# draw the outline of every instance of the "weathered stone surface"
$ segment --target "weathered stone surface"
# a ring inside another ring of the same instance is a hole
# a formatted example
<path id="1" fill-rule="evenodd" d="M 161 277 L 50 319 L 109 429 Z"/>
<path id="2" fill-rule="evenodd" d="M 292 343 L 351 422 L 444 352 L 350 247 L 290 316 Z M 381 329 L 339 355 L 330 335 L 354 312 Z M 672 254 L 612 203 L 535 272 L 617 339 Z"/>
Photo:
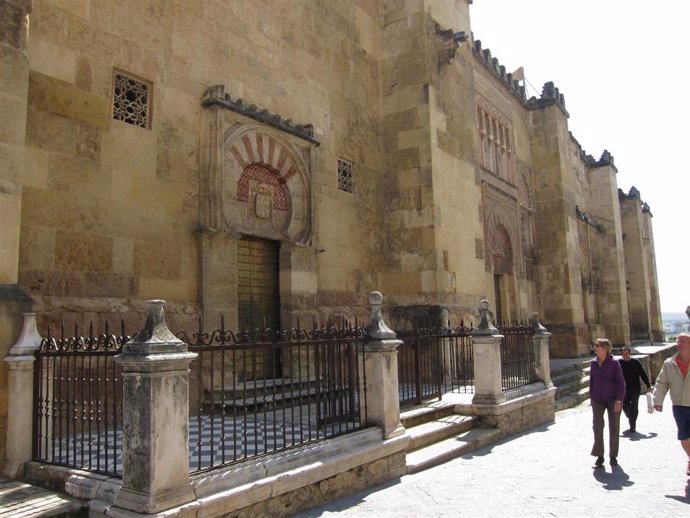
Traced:
<path id="1" fill-rule="evenodd" d="M 402 474 L 405 465 L 404 454 L 397 454 L 371 463 L 326 479 L 316 484 L 305 487 L 274 498 L 268 498 L 259 503 L 251 505 L 224 515 L 227 518 L 239 518 L 259 516 L 289 516 L 299 511 L 308 509 L 338 498 L 344 495 L 384 482 Z"/>
<path id="2" fill-rule="evenodd" d="M 26 114 L 26 143 L 28 146 L 59 153 L 69 155 L 73 153 L 75 148 L 75 125 L 74 121 L 42 111 L 30 108 Z"/>
<path id="3" fill-rule="evenodd" d="M 55 263 L 57 267 L 78 272 L 99 272 L 110 271 L 112 267 L 112 239 L 105 236 L 100 236 L 88 233 L 57 231 L 55 235 Z"/>
<path id="4" fill-rule="evenodd" d="M 29 78 L 29 102 L 36 108 L 71 119 L 75 119 L 95 127 L 104 128 L 108 126 L 111 110 L 108 103 L 108 98 L 82 90 L 72 85 L 37 72 L 31 72 Z"/>
<path id="5" fill-rule="evenodd" d="M 15 1 L 4 1 L 0 3 L 0 43 L 16 49 L 21 49 L 25 46 L 26 40 L 26 34 L 28 29 L 27 16 L 31 9 L 31 2 L 26 0 L 19 0 Z"/>
<path id="6" fill-rule="evenodd" d="M 179 278 L 181 271 L 181 257 L 180 252 L 171 250 L 164 245 L 155 243 L 138 241 L 134 243 L 133 260 L 133 269 L 135 273 L 147 276 L 152 276 L 167 279 L 175 279 Z"/>

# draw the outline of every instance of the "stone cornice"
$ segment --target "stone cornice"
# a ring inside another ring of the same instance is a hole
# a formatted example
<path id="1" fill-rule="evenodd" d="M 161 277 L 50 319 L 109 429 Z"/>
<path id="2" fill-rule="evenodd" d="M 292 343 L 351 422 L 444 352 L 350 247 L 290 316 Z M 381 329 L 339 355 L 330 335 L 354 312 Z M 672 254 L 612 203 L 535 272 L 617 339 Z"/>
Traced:
<path id="1" fill-rule="evenodd" d="M 245 116 L 307 141 L 318 147 L 321 142 L 314 138 L 313 124 L 297 124 L 289 119 L 285 119 L 280 115 L 271 113 L 267 109 L 263 109 L 254 104 L 246 104 L 244 100 L 240 98 L 232 98 L 228 93 L 224 93 L 224 87 L 221 85 L 216 85 L 208 88 L 202 99 L 202 107 L 218 106 L 222 108 L 227 109 Z"/>
<path id="2" fill-rule="evenodd" d="M 491 172 L 482 166 L 478 168 L 479 177 L 481 181 L 491 187 L 495 190 L 509 197 L 515 201 L 518 201 L 518 188 L 513 184 Z"/>

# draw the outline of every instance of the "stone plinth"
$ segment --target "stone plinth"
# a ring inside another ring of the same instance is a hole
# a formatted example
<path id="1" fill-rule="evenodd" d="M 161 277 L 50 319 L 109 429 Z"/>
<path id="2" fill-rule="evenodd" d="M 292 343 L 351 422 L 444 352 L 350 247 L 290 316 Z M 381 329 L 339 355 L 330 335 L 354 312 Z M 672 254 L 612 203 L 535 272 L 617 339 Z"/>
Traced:
<path id="1" fill-rule="evenodd" d="M 371 317 L 368 330 L 369 340 L 364 347 L 364 367 L 366 375 L 366 415 L 368 423 L 380 426 L 383 430 L 384 438 L 390 438 L 404 433 L 404 428 L 400 419 L 400 412 L 398 382 L 397 348 L 403 341 L 396 339 L 396 334 L 388 328 L 382 316 L 381 307 L 383 300 L 383 295 L 379 292 L 372 292 L 369 296 L 371 307 Z"/>
<path id="2" fill-rule="evenodd" d="M 188 444 L 189 394 L 189 362 L 198 355 L 187 352 L 187 346 L 170 332 L 165 324 L 163 312 L 164 300 L 148 301 L 146 326 L 124 346 L 122 354 L 115 358 L 123 367 L 123 467 L 122 488 L 115 500 L 115 506 L 140 513 L 153 514 L 191 501 L 195 498 L 189 478 Z"/>
<path id="3" fill-rule="evenodd" d="M 41 339 L 36 326 L 36 313 L 24 313 L 24 323 L 21 335 L 4 360 L 7 364 L 8 370 L 8 411 L 6 445 L 6 457 L 3 469 L 3 474 L 8 477 L 14 479 L 22 476 L 24 465 L 32 458 L 32 434 L 26 432 L 32 429 L 32 413 L 34 402 L 34 385 L 33 380 L 35 357 L 34 353 L 40 348 Z"/>
<path id="4" fill-rule="evenodd" d="M 500 349 L 503 336 L 499 334 L 499 330 L 492 323 L 493 315 L 489 308 L 488 300 L 482 300 L 479 305 L 480 321 L 478 327 L 472 331 L 472 343 L 475 378 L 475 395 L 473 399 L 473 404 L 498 404 L 506 400 L 502 390 L 502 378 Z"/>
<path id="5" fill-rule="evenodd" d="M 538 314 L 534 313 L 531 320 L 532 326 L 535 332 L 533 336 L 533 347 L 536 364 L 536 376 L 543 381 L 546 388 L 553 386 L 550 375 L 550 359 L 549 346 L 551 334 L 539 322 Z"/>

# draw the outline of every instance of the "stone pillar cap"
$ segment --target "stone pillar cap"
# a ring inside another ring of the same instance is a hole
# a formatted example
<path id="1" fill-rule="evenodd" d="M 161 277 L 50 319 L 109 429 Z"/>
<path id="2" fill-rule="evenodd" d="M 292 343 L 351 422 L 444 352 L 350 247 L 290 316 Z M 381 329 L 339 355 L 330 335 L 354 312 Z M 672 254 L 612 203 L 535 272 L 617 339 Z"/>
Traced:
<path id="1" fill-rule="evenodd" d="M 34 352 L 39 349 L 42 341 L 42 339 L 37 329 L 36 320 L 36 313 L 30 312 L 28 313 L 23 313 L 24 318 L 23 327 L 18 341 L 10 348 L 9 355 L 12 356 L 16 356 L 33 355 Z"/>
<path id="2" fill-rule="evenodd" d="M 143 329 L 136 333 L 123 347 L 123 354 L 175 353 L 187 351 L 187 344 L 175 336 L 169 329 L 166 324 L 164 316 L 164 300 L 155 299 L 147 301 L 147 315 L 146 322 Z"/>
<path id="3" fill-rule="evenodd" d="M 538 313 L 534 312 L 531 319 L 531 324 L 535 335 L 550 335 L 547 329 L 540 323 Z"/>
<path id="4" fill-rule="evenodd" d="M 492 324 L 493 314 L 489 309 L 489 303 L 487 299 L 482 299 L 479 304 L 480 321 L 478 327 L 472 331 L 472 335 L 495 335 L 500 334 L 500 331 Z"/>
<path id="5" fill-rule="evenodd" d="M 368 334 L 370 338 L 377 340 L 395 339 L 397 334 L 388 327 L 383 318 L 381 307 L 384 298 L 381 292 L 377 291 L 372 291 L 369 296 L 369 301 L 371 305 L 371 313 Z"/>

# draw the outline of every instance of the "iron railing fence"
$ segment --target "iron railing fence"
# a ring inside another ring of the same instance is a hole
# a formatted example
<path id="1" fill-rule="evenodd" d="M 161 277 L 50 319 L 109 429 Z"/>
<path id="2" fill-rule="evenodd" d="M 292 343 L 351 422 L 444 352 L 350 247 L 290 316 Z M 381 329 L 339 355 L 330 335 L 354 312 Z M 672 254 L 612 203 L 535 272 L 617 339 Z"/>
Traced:
<path id="1" fill-rule="evenodd" d="M 113 360 L 129 337 L 125 332 L 124 321 L 120 325 L 120 334 L 112 334 L 107 321 L 102 334 L 95 333 L 93 324 L 89 325 L 88 335 L 82 337 L 78 324 L 70 337 L 66 332 L 64 323 L 60 325 L 59 337 L 54 336 L 50 327 L 35 354 L 34 379 L 33 439 L 33 459 L 44 462 L 116 476 L 120 476 L 122 461 L 121 437 L 122 423 L 122 386 L 121 367 Z"/>
<path id="2" fill-rule="evenodd" d="M 423 328 L 396 331 L 397 338 L 403 341 L 398 350 L 398 373 L 400 406 L 406 407 L 441 398 L 444 393 L 455 392 L 474 393 L 474 369 L 471 339 L 471 327 L 466 327 L 462 321 L 459 327 L 437 328 Z"/>
<path id="3" fill-rule="evenodd" d="M 366 374 L 363 362 L 367 331 L 355 325 L 302 328 L 280 331 L 263 330 L 233 333 L 222 324 L 214 332 L 176 333 L 198 357 L 190 364 L 190 472 L 198 472 L 220 467 L 358 430 L 366 425 Z M 33 459 L 114 476 L 122 474 L 122 368 L 113 360 L 129 339 L 123 320 L 118 333 L 112 333 L 106 321 L 103 333 L 96 333 L 92 324 L 84 337 L 77 325 L 70 336 L 62 324 L 57 338 L 49 327 L 36 354 L 34 381 Z M 397 333 L 403 344 L 399 347 L 398 368 L 401 407 L 439 398 L 444 392 L 475 392 L 471 329 L 462 324 L 455 328 L 402 330 Z M 503 391 L 537 382 L 531 325 L 499 325 L 504 338 L 501 350 Z"/>
<path id="4" fill-rule="evenodd" d="M 504 337 L 501 346 L 502 390 L 516 389 L 538 381 L 536 373 L 536 361 L 533 343 L 534 329 L 529 323 L 515 323 L 513 324 L 497 324 L 497 328 Z"/>
<path id="5" fill-rule="evenodd" d="M 208 334 L 200 330 L 190 337 L 184 333 L 178 333 L 178 337 L 189 344 L 189 351 L 198 353 L 198 357 L 191 365 L 190 390 L 190 472 L 195 473 L 290 449 L 300 445 L 323 440 L 363 428 L 366 424 L 366 378 L 363 349 L 367 333 L 363 328 L 346 326 L 304 329 L 299 326 L 291 330 L 273 331 L 269 329 L 235 333 L 227 329 L 221 319 L 221 327 Z M 273 377 L 264 377 L 267 372 L 273 373 Z"/>
<path id="6" fill-rule="evenodd" d="M 190 472 L 198 472 L 277 452 L 361 429 L 366 425 L 366 375 L 363 351 L 367 330 L 344 323 L 342 328 L 315 326 L 275 332 L 270 330 L 233 333 L 221 323 L 221 328 L 209 333 L 198 331 L 189 337 L 184 331 L 176 335 L 186 342 L 190 351 L 200 354 L 190 365 L 190 413 L 189 430 Z M 114 360 L 129 339 L 123 320 L 119 335 L 111 333 L 107 321 L 102 334 L 96 334 L 92 323 L 87 336 L 82 336 L 78 325 L 70 335 L 61 323 L 59 337 L 54 337 L 50 327 L 37 352 L 34 375 L 33 460 L 115 476 L 122 475 L 122 369 Z"/>

